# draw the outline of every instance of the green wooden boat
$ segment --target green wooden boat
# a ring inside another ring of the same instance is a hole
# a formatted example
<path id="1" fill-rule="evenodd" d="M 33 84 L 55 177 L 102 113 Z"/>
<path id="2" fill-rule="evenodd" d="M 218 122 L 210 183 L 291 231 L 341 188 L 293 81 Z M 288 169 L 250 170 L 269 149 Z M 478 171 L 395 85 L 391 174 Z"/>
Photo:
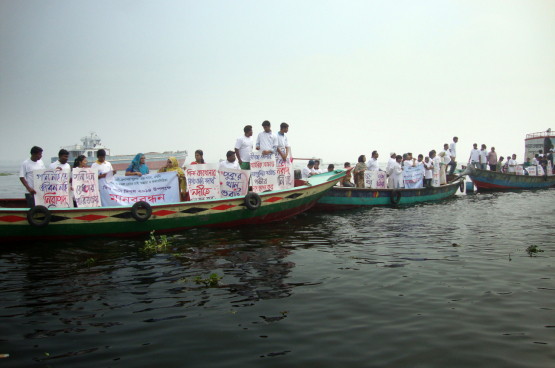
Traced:
<path id="1" fill-rule="evenodd" d="M 315 210 L 338 210 L 369 206 L 390 206 L 407 205 L 432 201 L 442 200 L 455 195 L 457 189 L 464 190 L 464 183 L 462 179 L 456 179 L 455 181 L 439 187 L 434 187 L 411 189 L 378 189 L 343 187 L 334 187 L 323 196 L 314 207 Z"/>
<path id="2" fill-rule="evenodd" d="M 96 236 L 110 236 L 125 237 L 148 233 L 154 230 L 159 233 L 177 231 L 195 227 L 228 227 L 277 221 L 302 213 L 310 208 L 345 175 L 345 170 L 337 170 L 308 179 L 306 185 L 288 189 L 272 191 L 225 199 L 217 199 L 202 201 L 158 204 L 143 206 L 127 206 L 92 208 L 51 209 L 47 213 L 41 212 L 34 213 L 33 209 L 16 207 L 26 207 L 25 199 L 0 199 L 0 241 L 43 240 L 63 239 Z"/>

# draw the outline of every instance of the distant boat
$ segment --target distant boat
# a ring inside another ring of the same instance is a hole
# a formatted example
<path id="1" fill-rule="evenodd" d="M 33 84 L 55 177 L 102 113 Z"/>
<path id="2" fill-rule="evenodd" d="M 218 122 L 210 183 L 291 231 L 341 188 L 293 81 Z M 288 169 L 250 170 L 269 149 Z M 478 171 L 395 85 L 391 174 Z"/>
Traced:
<path id="1" fill-rule="evenodd" d="M 536 156 L 534 155 L 539 153 L 539 150 L 542 150 L 544 154 L 549 152 L 551 145 L 555 145 L 555 132 L 552 132 L 550 128 L 547 131 L 527 134 L 525 140 L 525 154 L 524 161 L 528 158 L 532 159 Z"/>
<path id="2" fill-rule="evenodd" d="M 464 175 L 468 175 L 478 190 L 493 190 L 516 189 L 539 189 L 551 187 L 555 185 L 555 176 L 550 176 L 546 175 L 540 176 L 518 175 L 511 174 L 492 171 L 487 170 L 477 169 L 472 166 L 468 166 L 462 174 Z"/>
<path id="3" fill-rule="evenodd" d="M 91 166 L 96 160 L 96 155 L 98 150 L 103 149 L 107 152 L 106 160 L 109 161 L 114 169 L 119 171 L 127 168 L 137 153 L 129 155 L 120 155 L 110 156 L 110 150 L 102 145 L 100 137 L 96 133 L 92 132 L 87 136 L 81 138 L 82 144 L 77 144 L 69 146 L 60 147 L 70 152 L 69 163 L 72 164 L 79 155 L 87 156 L 88 166 Z M 144 153 L 147 165 L 150 170 L 156 170 L 166 165 L 167 161 L 169 157 L 174 157 L 178 160 L 180 167 L 184 164 L 188 155 L 188 150 L 182 151 L 167 151 L 162 153 L 154 152 L 150 152 Z M 58 160 L 58 156 L 50 158 L 52 163 Z"/>

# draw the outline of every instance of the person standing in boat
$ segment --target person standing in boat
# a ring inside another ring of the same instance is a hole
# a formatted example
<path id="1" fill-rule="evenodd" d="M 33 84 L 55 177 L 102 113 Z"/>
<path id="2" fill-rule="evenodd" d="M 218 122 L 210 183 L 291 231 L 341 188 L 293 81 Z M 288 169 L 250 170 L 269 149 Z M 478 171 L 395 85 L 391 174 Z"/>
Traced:
<path id="1" fill-rule="evenodd" d="M 157 173 L 170 172 L 176 172 L 179 181 L 180 195 L 180 201 L 185 201 L 187 193 L 187 187 L 185 174 L 183 170 L 179 166 L 178 160 L 174 157 L 170 157 L 167 161 L 166 165 L 158 170 Z"/>
<path id="2" fill-rule="evenodd" d="M 305 181 L 311 176 L 314 175 L 313 172 L 313 168 L 315 163 L 313 160 L 309 160 L 307 166 L 304 167 L 301 172 L 301 179 Z"/>
<path id="3" fill-rule="evenodd" d="M 226 156 L 227 159 L 219 163 L 219 169 L 224 168 L 240 170 L 241 169 L 238 162 L 237 163 L 235 152 L 231 151 L 227 151 Z"/>
<path id="4" fill-rule="evenodd" d="M 407 153 L 403 154 L 403 167 L 407 168 L 414 167 L 416 166 L 415 162 L 416 160 L 412 157 L 412 153 Z"/>
<path id="5" fill-rule="evenodd" d="M 450 166 L 451 168 L 451 170 L 449 170 L 454 172 L 455 168 L 454 170 L 453 164 L 456 168 L 456 166 L 455 162 L 452 161 L 449 146 L 446 142 L 446 144 L 444 144 L 444 150 L 441 152 L 445 152 L 444 153 L 443 159 L 446 166 L 446 176 L 447 174 L 447 170 Z"/>
<path id="6" fill-rule="evenodd" d="M 473 148 L 471 151 L 469 159 L 469 164 L 473 165 L 476 168 L 481 168 L 480 163 L 480 152 L 477 147 L 478 147 L 477 143 L 475 143 L 473 144 Z"/>
<path id="7" fill-rule="evenodd" d="M 424 187 L 430 187 L 433 177 L 433 164 L 429 157 L 426 157 L 423 162 L 425 168 Z"/>
<path id="8" fill-rule="evenodd" d="M 445 159 L 446 155 L 445 151 L 443 151 L 438 154 L 440 167 L 440 185 L 443 185 L 447 183 L 446 176 L 446 168 Z"/>
<path id="9" fill-rule="evenodd" d="M 66 149 L 61 149 L 58 154 L 58 160 L 57 160 L 49 165 L 50 170 L 51 169 L 60 170 L 66 170 L 71 171 L 71 166 L 68 162 L 69 157 L 69 153 Z"/>
<path id="10" fill-rule="evenodd" d="M 395 152 L 390 152 L 390 157 L 388 161 L 388 163 L 386 167 L 386 175 L 388 179 L 388 188 L 390 189 L 394 189 L 394 183 L 393 179 L 390 179 L 390 172 L 392 169 L 396 161 L 396 156 L 397 156 Z"/>
<path id="11" fill-rule="evenodd" d="M 497 163 L 496 168 L 496 172 L 503 172 L 503 163 L 504 157 L 502 156 L 500 156 L 499 161 Z"/>
<path id="12" fill-rule="evenodd" d="M 368 160 L 367 167 L 368 171 L 380 171 L 379 166 L 378 159 L 379 155 L 377 151 L 373 151 L 372 154 L 372 156 L 370 160 Z"/>
<path id="13" fill-rule="evenodd" d="M 491 171 L 496 171 L 497 165 L 497 155 L 495 151 L 495 147 L 491 147 L 491 150 L 487 155 L 486 159 L 488 164 L 489 164 L 490 170 Z"/>
<path id="14" fill-rule="evenodd" d="M 487 148 L 485 144 L 482 144 L 481 146 L 480 155 L 480 159 L 479 157 L 480 163 L 480 168 L 483 170 L 487 170 L 487 157 L 488 153 L 486 148 Z"/>
<path id="15" fill-rule="evenodd" d="M 264 131 L 259 133 L 257 137 L 256 144 L 256 149 L 261 151 L 262 155 L 266 155 L 276 153 L 278 145 L 278 140 L 277 136 L 271 130 L 271 125 L 269 121 L 265 120 L 262 124 Z"/>
<path id="16" fill-rule="evenodd" d="M 352 171 L 347 171 L 346 175 L 340 180 L 340 186 L 347 187 L 354 187 L 354 186 L 351 181 L 352 177 Z M 351 166 L 349 162 L 345 162 L 344 165 L 344 169 L 348 169 L 352 167 Z"/>
<path id="17" fill-rule="evenodd" d="M 516 167 L 518 164 L 516 160 L 516 154 L 513 154 L 512 157 L 513 158 L 509 157 L 508 162 L 508 173 L 511 174 L 515 175 L 516 173 Z"/>
<path id="18" fill-rule="evenodd" d="M 244 127 L 244 135 L 240 136 L 237 140 L 234 148 L 237 160 L 239 165 L 241 169 L 246 170 L 250 170 L 250 155 L 253 149 L 253 140 L 252 138 L 253 132 L 251 124 Z"/>
<path id="19" fill-rule="evenodd" d="M 290 145 L 288 141 L 288 137 L 284 134 L 288 133 L 288 129 L 289 125 L 283 121 L 280 126 L 280 130 L 277 135 L 278 148 L 277 152 L 281 157 L 284 162 L 290 161 L 291 157 L 290 150 Z"/>
<path id="20" fill-rule="evenodd" d="M 111 172 L 115 175 L 117 172 L 117 170 L 114 170 L 110 162 L 106 161 L 106 151 L 103 149 L 99 149 L 97 152 L 97 159 L 91 166 L 91 168 L 96 168 L 99 174 L 97 179 L 101 179 L 106 178 L 106 177 L 110 171 Z"/>
<path id="21" fill-rule="evenodd" d="M 365 187 L 364 178 L 364 173 L 367 168 L 366 163 L 365 164 L 366 159 L 365 155 L 361 155 L 358 159 L 358 162 L 353 171 L 354 171 L 355 185 L 358 188 L 363 188 Z"/>
<path id="22" fill-rule="evenodd" d="M 26 189 L 25 197 L 29 208 L 34 207 L 35 203 L 34 196 L 36 193 L 34 186 L 33 171 L 45 169 L 44 164 L 42 160 L 42 155 L 43 149 L 37 146 L 33 146 L 30 151 L 31 157 L 27 159 L 21 164 L 20 169 L 19 177 L 21 182 Z"/>
<path id="23" fill-rule="evenodd" d="M 449 144 L 450 157 L 452 161 L 451 168 L 449 175 L 453 175 L 454 172 L 457 164 L 456 159 L 457 154 L 456 153 L 456 145 L 458 141 L 458 137 L 453 137 L 453 142 Z"/>
<path id="24" fill-rule="evenodd" d="M 403 172 L 404 168 L 402 164 L 403 157 L 401 155 L 397 155 L 396 157 L 396 161 L 392 167 L 390 171 L 390 179 L 393 179 L 393 185 L 395 189 L 398 188 L 404 188 Z"/>
<path id="25" fill-rule="evenodd" d="M 137 176 L 141 177 L 142 175 L 149 174 L 149 170 L 145 162 L 146 161 L 145 157 L 142 153 L 138 153 L 134 158 L 129 166 L 126 170 L 125 176 Z"/>

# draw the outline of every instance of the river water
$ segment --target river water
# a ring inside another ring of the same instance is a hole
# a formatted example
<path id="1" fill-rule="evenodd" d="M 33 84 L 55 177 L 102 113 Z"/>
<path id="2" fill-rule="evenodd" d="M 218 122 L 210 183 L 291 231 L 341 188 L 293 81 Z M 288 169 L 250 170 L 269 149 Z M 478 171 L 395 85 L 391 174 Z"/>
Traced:
<path id="1" fill-rule="evenodd" d="M 361 209 L 331 213 L 309 212 L 279 223 L 230 229 L 200 229 L 178 232 L 167 250 L 154 253 L 141 251 L 147 237 L 119 240 L 100 238 L 0 246 L 0 354 L 10 354 L 0 365 L 12 367 L 260 367 L 522 367 L 555 367 L 555 275 L 554 216 L 555 189 L 540 191 L 461 195 L 439 203 L 396 208 Z M 23 197 L 16 175 L 0 178 L 0 197 Z M 208 278 L 213 272 L 223 278 L 215 285 L 194 282 L 194 277 Z M 530 257 L 525 248 L 536 244 L 541 251 Z"/>

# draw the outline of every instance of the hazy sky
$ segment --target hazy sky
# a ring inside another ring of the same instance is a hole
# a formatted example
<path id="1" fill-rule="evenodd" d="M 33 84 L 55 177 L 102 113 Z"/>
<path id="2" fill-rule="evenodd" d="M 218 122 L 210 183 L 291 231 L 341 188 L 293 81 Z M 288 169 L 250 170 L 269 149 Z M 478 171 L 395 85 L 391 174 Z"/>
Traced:
<path id="1" fill-rule="evenodd" d="M 115 154 L 188 149 L 190 160 L 195 149 L 203 148 L 207 162 L 218 162 L 233 145 L 247 123 L 254 126 L 256 136 L 264 120 L 270 120 L 276 133 L 281 122 L 290 124 L 289 136 L 294 157 L 320 156 L 326 161 L 355 161 L 358 156 L 377 149 L 385 162 L 389 151 L 426 153 L 459 136 L 459 162 L 467 160 L 473 142 L 496 147 L 499 154 L 516 153 L 522 159 L 525 134 L 555 128 L 555 1 L 298 1 L 48 1 L 0 0 L 0 163 L 25 160 L 32 145 L 41 145 L 47 162 L 63 146 L 78 143 L 79 138 L 94 130 Z"/>

